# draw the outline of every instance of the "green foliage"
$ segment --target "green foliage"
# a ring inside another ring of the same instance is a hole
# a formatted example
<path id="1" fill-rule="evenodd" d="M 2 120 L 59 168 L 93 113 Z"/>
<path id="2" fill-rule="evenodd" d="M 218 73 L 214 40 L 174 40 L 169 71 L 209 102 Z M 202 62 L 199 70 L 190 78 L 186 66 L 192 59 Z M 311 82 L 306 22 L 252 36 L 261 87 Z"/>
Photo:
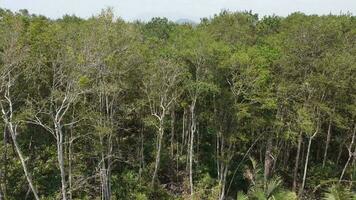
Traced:
<path id="1" fill-rule="evenodd" d="M 0 107 L 1 111 L 0 136 L 0 193 L 8 199 L 33 199 L 28 182 L 30 178 L 42 199 L 60 199 L 62 180 L 71 199 L 104 199 L 106 190 L 111 199 L 163 200 L 170 199 L 191 199 L 189 177 L 189 156 L 192 155 L 192 174 L 195 199 L 236 198 L 240 200 L 297 200 L 296 194 L 291 191 L 294 180 L 300 191 L 306 159 L 310 163 L 306 169 L 306 183 L 303 198 L 354 199 L 355 184 L 350 182 L 356 178 L 354 153 L 355 147 L 354 135 L 356 115 L 355 77 L 356 49 L 355 45 L 356 21 L 353 15 L 328 15 L 322 16 L 294 13 L 286 17 L 267 16 L 260 19 L 253 12 L 236 12 L 224 11 L 195 25 L 174 23 L 165 18 L 154 18 L 148 22 L 127 22 L 115 16 L 110 8 L 88 19 L 66 15 L 56 20 L 32 14 L 23 9 L 15 13 L 0 8 Z M 335 183 L 345 167 L 342 184 L 330 187 L 325 194 L 321 194 L 330 183 Z M 157 181 L 152 183 L 152 175 L 157 161 Z M 31 176 L 25 177 L 25 166 Z M 309 138 L 311 147 L 307 158 Z M 19 161 L 22 151 L 24 162 Z M 60 165 L 64 170 L 64 175 L 60 173 Z M 309 137 L 318 130 L 314 138 Z M 192 132 L 195 136 L 191 145 Z M 158 153 L 159 141 L 162 147 Z"/>
<path id="2" fill-rule="evenodd" d="M 283 182 L 281 178 L 277 176 L 272 177 L 265 182 L 262 174 L 261 173 L 261 169 L 256 160 L 252 158 L 250 158 L 251 163 L 251 167 L 246 169 L 244 175 L 245 177 L 250 183 L 247 194 L 240 191 L 237 195 L 237 200 L 243 199 L 250 200 L 248 199 L 255 200 L 272 200 L 276 199 L 277 200 L 281 199 L 282 200 L 284 199 L 297 200 L 297 197 L 295 193 L 287 190 L 283 188 Z"/>
<path id="3" fill-rule="evenodd" d="M 314 129 L 314 126 L 313 119 L 310 112 L 308 112 L 308 110 L 304 108 L 302 108 L 297 111 L 298 113 L 298 117 L 299 125 L 302 131 L 306 133 L 311 134 Z"/>
<path id="4" fill-rule="evenodd" d="M 332 185 L 324 195 L 324 200 L 351 200 L 355 199 L 355 194 L 352 194 L 348 189 L 341 185 Z"/>
<path id="5" fill-rule="evenodd" d="M 196 185 L 196 194 L 195 198 L 200 199 L 214 200 L 219 198 L 219 191 L 221 187 L 209 174 L 203 174 L 199 181 Z"/>

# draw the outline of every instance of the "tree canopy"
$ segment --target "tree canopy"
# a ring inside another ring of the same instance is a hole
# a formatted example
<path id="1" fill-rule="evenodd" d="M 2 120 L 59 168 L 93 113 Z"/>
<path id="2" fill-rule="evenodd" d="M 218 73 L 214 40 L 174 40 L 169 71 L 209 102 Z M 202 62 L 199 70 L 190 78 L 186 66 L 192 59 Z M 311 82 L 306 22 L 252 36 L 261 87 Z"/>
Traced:
<path id="1" fill-rule="evenodd" d="M 199 24 L 177 23 L 157 17 L 148 22 L 127 22 L 114 16 L 111 9 L 103 10 L 101 14 L 87 19 L 67 15 L 55 20 L 21 10 L 17 13 L 0 8 L 0 105 L 2 119 L 0 125 L 0 200 L 25 199 L 103 199 L 131 199 L 146 200 L 175 199 L 210 200 L 335 199 L 356 199 L 356 48 L 356 17 L 350 14 L 317 16 L 294 12 L 287 17 L 267 16 L 262 18 L 251 12 L 234 12 L 224 11 L 210 18 L 203 18 Z"/>

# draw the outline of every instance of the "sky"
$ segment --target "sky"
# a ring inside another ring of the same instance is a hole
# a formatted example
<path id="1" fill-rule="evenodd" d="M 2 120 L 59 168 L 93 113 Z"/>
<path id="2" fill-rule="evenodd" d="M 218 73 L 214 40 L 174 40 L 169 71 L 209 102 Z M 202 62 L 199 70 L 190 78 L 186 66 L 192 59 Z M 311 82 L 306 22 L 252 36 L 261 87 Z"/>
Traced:
<path id="1" fill-rule="evenodd" d="M 309 14 L 337 14 L 349 12 L 356 15 L 356 0 L 0 0 L 0 7 L 16 11 L 20 9 L 26 9 L 31 13 L 44 15 L 53 19 L 59 18 L 66 14 L 74 14 L 83 18 L 87 18 L 97 14 L 103 9 L 109 7 L 114 8 L 115 14 L 120 17 L 128 21 L 139 20 L 147 21 L 153 17 L 166 17 L 174 21 L 180 19 L 189 19 L 197 22 L 204 17 L 211 17 L 222 10 L 237 11 L 252 10 L 253 13 L 257 13 L 261 16 L 274 14 L 282 16 L 286 16 L 293 12 L 300 11 Z"/>

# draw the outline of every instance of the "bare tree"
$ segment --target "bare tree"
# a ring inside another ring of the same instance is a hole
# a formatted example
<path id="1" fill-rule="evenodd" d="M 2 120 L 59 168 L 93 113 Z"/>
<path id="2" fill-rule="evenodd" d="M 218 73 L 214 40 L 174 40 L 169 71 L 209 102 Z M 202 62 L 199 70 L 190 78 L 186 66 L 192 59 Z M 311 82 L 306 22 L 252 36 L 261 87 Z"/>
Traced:
<path id="1" fill-rule="evenodd" d="M 189 156 L 189 163 L 188 161 L 189 169 L 189 175 L 190 193 L 191 199 L 194 199 L 194 193 L 193 174 L 194 152 L 194 146 L 195 136 L 197 129 L 197 116 L 196 109 L 199 98 L 205 93 L 209 91 L 215 91 L 215 85 L 214 85 L 208 81 L 208 74 L 207 59 L 204 51 L 203 51 L 200 46 L 193 49 L 190 61 L 193 65 L 193 68 L 191 72 L 191 78 L 188 82 L 187 86 L 189 97 L 190 102 L 189 107 L 190 124 L 189 129 L 189 136 L 188 147 L 187 151 Z"/>
<path id="2" fill-rule="evenodd" d="M 125 92 L 126 86 L 125 77 L 133 68 L 132 62 L 138 62 L 133 60 L 131 47 L 132 43 L 131 38 L 134 32 L 124 31 L 127 27 L 119 20 L 115 21 L 113 10 L 109 8 L 105 10 L 98 16 L 92 19 L 87 30 L 83 32 L 84 46 L 81 50 L 88 68 L 87 73 L 93 83 L 89 93 L 94 97 L 94 103 L 89 105 L 90 109 L 96 115 L 90 117 L 96 129 L 94 135 L 97 136 L 99 145 L 98 166 L 102 199 L 107 200 L 111 199 L 111 173 L 112 165 L 115 163 L 113 158 L 117 157 L 115 154 L 115 148 L 119 148 L 118 142 L 115 147 L 114 142 L 117 136 L 114 132 L 120 129 L 120 119 L 117 114 L 120 108 L 121 102 L 125 96 Z"/>
<path id="3" fill-rule="evenodd" d="M 39 200 L 39 195 L 38 197 L 37 191 L 33 183 L 31 175 L 29 172 L 26 162 L 26 159 L 22 152 L 22 151 L 17 141 L 17 135 L 19 135 L 17 128 L 18 128 L 18 122 L 14 122 L 13 119 L 14 114 L 12 97 L 11 96 L 10 89 L 12 85 L 11 76 L 10 74 L 7 74 L 9 82 L 7 82 L 5 87 L 5 91 L 3 91 L 4 99 L 6 100 L 0 100 L 0 105 L 2 113 L 2 117 L 5 124 L 5 126 L 9 132 L 15 148 L 17 154 L 21 162 L 21 164 L 25 174 L 25 176 L 33 193 L 36 200 Z"/>
<path id="4" fill-rule="evenodd" d="M 175 62 L 170 60 L 158 59 L 148 71 L 143 81 L 143 89 L 147 97 L 149 106 L 150 107 L 151 115 L 157 120 L 155 126 L 158 132 L 157 141 L 157 148 L 154 171 L 152 178 L 152 185 L 154 185 L 156 180 L 160 163 L 160 158 L 164 133 L 164 122 L 168 113 L 173 103 L 180 94 L 178 87 L 182 81 L 184 74 L 184 69 Z"/>
<path id="5" fill-rule="evenodd" d="M 52 62 L 52 82 L 50 90 L 50 95 L 41 99 L 30 102 L 34 117 L 28 122 L 40 126 L 43 128 L 54 137 L 56 141 L 57 157 L 61 180 L 61 191 L 62 199 L 66 200 L 68 196 L 65 160 L 64 153 L 65 136 L 64 128 L 74 124 L 78 121 L 72 121 L 66 122 L 65 119 L 69 112 L 70 107 L 74 104 L 78 97 L 82 92 L 79 86 L 79 74 L 80 64 L 78 64 L 76 55 L 73 54 L 72 47 L 68 44 L 64 42 L 63 49 L 58 49 L 56 58 Z"/>
<path id="6" fill-rule="evenodd" d="M 308 143 L 306 156 L 305 160 L 304 169 L 303 175 L 302 184 L 299 191 L 299 197 L 302 197 L 303 194 L 306 181 L 307 172 L 309 160 L 310 151 L 311 147 L 312 141 L 316 136 L 319 131 L 319 126 L 318 124 L 315 131 L 311 136 L 310 134 Z"/>
<path id="7" fill-rule="evenodd" d="M 21 23 L 16 21 L 13 25 L 13 27 L 7 27 L 13 31 L 6 32 L 9 33 L 4 36 L 5 42 L 5 50 L 2 52 L 0 52 L 0 60 L 2 61 L 0 76 L 0 104 L 2 115 L 3 120 L 5 125 L 4 133 L 9 132 L 11 138 L 16 152 L 19 158 L 28 183 L 31 190 L 36 200 L 39 200 L 39 197 L 26 163 L 26 159 L 17 140 L 17 136 L 19 135 L 18 126 L 20 122 L 14 119 L 15 110 L 14 105 L 15 98 L 11 90 L 14 85 L 18 83 L 18 78 L 22 71 L 21 68 L 26 60 L 27 54 L 27 47 L 20 45 L 19 41 L 21 36 L 22 27 Z"/>

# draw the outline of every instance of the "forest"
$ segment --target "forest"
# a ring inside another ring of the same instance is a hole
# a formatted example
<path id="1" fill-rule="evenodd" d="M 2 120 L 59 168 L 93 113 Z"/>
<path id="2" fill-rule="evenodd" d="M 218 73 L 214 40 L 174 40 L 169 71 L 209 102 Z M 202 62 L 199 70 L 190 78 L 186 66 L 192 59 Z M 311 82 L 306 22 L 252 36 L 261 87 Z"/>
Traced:
<path id="1" fill-rule="evenodd" d="M 126 21 L 115 15 L 109 7 L 96 16 L 85 19 L 68 14 L 59 19 L 52 19 L 23 10 L 16 12 L 0 8 L 0 106 L 1 112 L 0 133 L 0 200 L 186 200 L 356 200 L 356 16 L 349 13 L 336 15 L 309 15 L 297 12 L 284 17 L 274 15 L 261 17 L 251 11 L 232 12 L 225 11 L 208 18 L 202 18 L 199 23 L 176 23 L 159 16 L 147 22 L 137 21 Z"/>

